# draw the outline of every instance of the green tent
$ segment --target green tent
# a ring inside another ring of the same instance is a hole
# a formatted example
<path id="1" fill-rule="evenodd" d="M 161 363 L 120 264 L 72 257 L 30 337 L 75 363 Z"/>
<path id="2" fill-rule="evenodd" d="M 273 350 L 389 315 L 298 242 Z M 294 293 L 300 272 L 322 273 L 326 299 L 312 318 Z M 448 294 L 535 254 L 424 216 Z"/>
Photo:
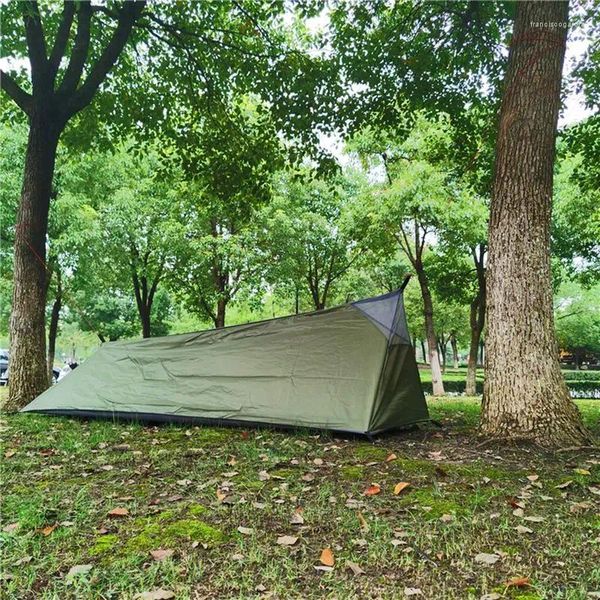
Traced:
<path id="1" fill-rule="evenodd" d="M 194 333 L 130 341 L 109 342 L 71 373 L 28 405 L 22 410 L 49 414 L 165 421 L 237 424 L 267 424 L 277 426 L 308 427 L 371 434 L 428 419 L 428 413 L 408 332 L 401 289 L 392 293 L 326 310 Z"/>

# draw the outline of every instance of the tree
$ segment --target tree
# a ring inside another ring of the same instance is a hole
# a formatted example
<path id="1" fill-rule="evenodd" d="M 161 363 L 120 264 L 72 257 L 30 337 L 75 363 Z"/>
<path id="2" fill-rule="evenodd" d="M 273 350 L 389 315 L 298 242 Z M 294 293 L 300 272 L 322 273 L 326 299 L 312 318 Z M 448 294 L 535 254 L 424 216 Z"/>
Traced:
<path id="1" fill-rule="evenodd" d="M 124 2 L 116 9 L 114 30 L 95 61 L 85 69 L 90 45 L 91 19 L 95 8 L 89 2 L 66 2 L 49 52 L 38 3 L 29 1 L 11 4 L 3 10 L 3 22 L 15 10 L 21 11 L 31 71 L 31 93 L 27 92 L 11 74 L 0 73 L 2 88 L 26 115 L 29 123 L 29 132 L 22 191 L 16 220 L 14 254 L 14 287 L 11 320 L 11 383 L 7 408 L 17 409 L 43 391 L 48 385 L 45 348 L 46 254 L 45 246 L 54 169 L 59 138 L 69 120 L 88 105 L 120 55 L 144 6 L 145 2 Z M 69 41 L 73 20 L 77 20 L 77 30 L 66 69 L 62 73 L 62 81 L 57 78 Z"/>
<path id="2" fill-rule="evenodd" d="M 258 216 L 261 209 L 271 198 L 273 173 L 283 165 L 283 149 L 273 124 L 270 112 L 262 105 L 246 96 L 230 99 L 228 106 L 198 125 L 190 115 L 179 143 L 182 148 L 186 187 L 183 193 L 189 199 L 181 209 L 184 218 L 184 242 L 180 246 L 170 278 L 173 290 L 190 310 L 204 319 L 209 318 L 217 328 L 225 326 L 227 307 L 242 287 L 257 284 L 261 271 L 261 251 L 258 245 Z"/>
<path id="3" fill-rule="evenodd" d="M 236 2 L 154 3 L 147 6 L 145 0 L 95 4 L 88 1 L 40 4 L 31 0 L 20 2 L 14 0 L 0 6 L 3 29 L 2 55 L 10 57 L 10 72 L 1 72 L 1 88 L 26 115 L 29 125 L 29 136 L 15 236 L 13 309 L 11 320 L 11 385 L 7 409 L 19 409 L 47 386 L 44 331 L 45 281 L 45 240 L 58 142 L 64 131 L 70 144 L 87 144 L 95 137 L 109 144 L 115 133 L 132 132 L 143 138 L 158 129 L 171 134 L 179 129 L 179 110 L 183 101 L 187 109 L 211 114 L 232 92 L 254 92 L 270 103 L 279 128 L 295 133 L 298 144 L 316 142 L 316 135 L 310 128 L 324 95 L 317 85 L 330 67 L 308 56 L 302 47 L 290 49 L 291 42 L 306 46 L 309 35 L 293 37 L 281 25 L 282 3 L 240 3 Z M 19 117 L 7 110 L 2 116 L 14 122 Z M 140 52 L 129 51 L 125 45 L 131 39 Z"/>
<path id="4" fill-rule="evenodd" d="M 561 350 L 572 353 L 576 370 L 581 367 L 583 358 L 587 353 L 600 357 L 600 285 L 586 289 L 573 282 L 569 282 L 563 286 L 559 292 L 555 310 L 555 315 L 557 336 Z"/>
<path id="5" fill-rule="evenodd" d="M 358 179 L 342 175 L 331 178 L 313 178 L 310 173 L 304 173 L 298 178 L 282 177 L 276 196 L 266 212 L 266 238 L 264 242 L 271 266 L 267 276 L 273 285 L 286 284 L 295 291 L 297 313 L 299 295 L 306 291 L 315 310 L 323 310 L 328 304 L 341 280 L 365 253 L 366 248 L 359 235 L 359 227 L 354 218 L 353 203 L 357 196 L 361 183 Z"/>
<path id="6" fill-rule="evenodd" d="M 589 440 L 578 411 L 571 399 L 560 370 L 552 309 L 552 288 L 550 264 L 550 226 L 556 127 L 560 103 L 561 76 L 567 36 L 568 2 L 526 2 L 517 3 L 516 13 L 502 100 L 496 151 L 496 160 L 489 229 L 489 251 L 487 269 L 487 300 L 486 373 L 481 424 L 483 434 L 505 438 L 525 438 L 547 446 L 570 446 L 585 443 Z"/>

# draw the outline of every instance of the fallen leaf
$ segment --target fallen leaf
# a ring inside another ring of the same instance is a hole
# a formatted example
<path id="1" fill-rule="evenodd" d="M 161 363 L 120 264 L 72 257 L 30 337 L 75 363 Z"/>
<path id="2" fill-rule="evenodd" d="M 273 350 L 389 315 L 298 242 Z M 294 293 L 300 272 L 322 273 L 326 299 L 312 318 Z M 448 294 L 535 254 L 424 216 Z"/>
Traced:
<path id="1" fill-rule="evenodd" d="M 322 466 L 323 464 L 323 460 L 320 458 L 315 458 L 313 461 L 313 463 L 317 466 Z"/>
<path id="2" fill-rule="evenodd" d="M 181 479 L 183 480 L 178 480 L 176 481 L 177 485 L 184 486 L 189 486 L 192 482 L 191 480 L 187 479 Z"/>
<path id="3" fill-rule="evenodd" d="M 493 593 L 485 594 L 479 598 L 481 599 L 479 600 L 499 600 L 503 597 L 498 593 L 493 592 Z"/>
<path id="4" fill-rule="evenodd" d="M 546 519 L 545 518 L 540 516 L 526 516 L 528 517 L 524 517 L 524 519 L 525 521 L 537 523 L 542 522 Z"/>
<path id="5" fill-rule="evenodd" d="M 386 457 L 385 461 L 386 463 L 397 459 L 397 455 L 395 453 L 391 453 Z"/>
<path id="6" fill-rule="evenodd" d="M 564 489 L 570 486 L 573 482 L 572 480 L 568 480 L 568 481 L 562 483 L 555 486 L 556 489 Z"/>
<path id="7" fill-rule="evenodd" d="M 304 518 L 301 513 L 301 509 L 296 509 L 292 515 L 291 519 L 290 520 L 291 523 L 296 525 L 300 525 L 304 524 Z"/>
<path id="8" fill-rule="evenodd" d="M 69 580 L 73 579 L 75 576 L 88 573 L 94 566 L 90 564 L 84 564 L 82 565 L 76 565 L 70 568 L 66 576 L 66 579 Z"/>
<path id="9" fill-rule="evenodd" d="M 454 515 L 448 514 L 444 514 L 440 517 L 440 521 L 447 523 L 454 521 L 455 519 Z"/>
<path id="10" fill-rule="evenodd" d="M 518 533 L 525 534 L 529 534 L 533 533 L 533 530 L 527 527 L 520 525 L 519 525 L 515 528 Z"/>
<path id="11" fill-rule="evenodd" d="M 237 529 L 238 532 L 243 535 L 252 535 L 254 531 L 252 528 L 242 527 L 244 526 L 239 526 Z"/>
<path id="12" fill-rule="evenodd" d="M 330 548 L 326 548 L 321 551 L 320 560 L 321 564 L 326 566 L 333 567 L 335 563 L 334 555 Z"/>
<path id="13" fill-rule="evenodd" d="M 405 587 L 404 590 L 404 596 L 409 597 L 421 595 L 423 595 L 423 591 L 419 588 Z"/>
<path id="14" fill-rule="evenodd" d="M 156 590 L 143 592 L 136 595 L 134 600 L 170 600 L 175 598 L 175 593 L 171 591 L 162 589 L 158 589 Z"/>
<path id="15" fill-rule="evenodd" d="M 311 473 L 307 473 L 301 477 L 302 480 L 306 482 L 312 482 L 315 478 L 315 476 Z"/>
<path id="16" fill-rule="evenodd" d="M 535 474 L 531 474 L 533 475 L 528 475 L 527 478 L 530 482 L 534 482 L 538 480 L 539 479 L 539 475 Z"/>
<path id="17" fill-rule="evenodd" d="M 43 527 L 40 531 L 44 536 L 48 536 L 56 529 L 57 525 L 55 523 L 54 525 Z"/>
<path id="18" fill-rule="evenodd" d="M 3 528 L 3 532 L 10 533 L 14 532 L 15 531 L 19 528 L 19 523 L 17 522 L 15 523 L 8 524 L 4 527 Z"/>
<path id="19" fill-rule="evenodd" d="M 394 490 L 394 495 L 398 495 L 404 490 L 411 485 L 410 484 L 409 482 L 400 482 L 395 485 Z"/>
<path id="20" fill-rule="evenodd" d="M 577 502 L 572 504 L 569 509 L 571 513 L 575 514 L 580 512 L 584 512 L 592 508 L 592 506 L 593 506 L 591 502 L 584 501 L 582 502 Z"/>
<path id="21" fill-rule="evenodd" d="M 231 555 L 232 560 L 241 561 L 245 558 L 243 554 L 239 553 L 234 553 L 236 554 Z"/>
<path id="22" fill-rule="evenodd" d="M 318 571 L 329 572 L 333 571 L 333 567 L 321 565 L 315 565 L 313 568 Z"/>
<path id="23" fill-rule="evenodd" d="M 357 514 L 361 529 L 364 531 L 368 531 L 369 529 L 369 525 L 363 515 L 359 510 Z"/>
<path id="24" fill-rule="evenodd" d="M 162 561 L 174 555 L 174 550 L 168 549 L 157 549 L 159 550 L 154 550 L 150 552 L 151 556 L 157 561 Z"/>
<path id="25" fill-rule="evenodd" d="M 365 497 L 366 496 L 371 496 L 379 494 L 381 491 L 381 487 L 377 484 L 373 484 L 367 488 L 364 492 Z"/>
<path id="26" fill-rule="evenodd" d="M 483 564 L 493 565 L 499 560 L 500 556 L 496 554 L 490 553 L 480 553 L 475 556 L 475 562 Z"/>
<path id="27" fill-rule="evenodd" d="M 507 587 L 527 587 L 531 585 L 529 577 L 525 577 L 519 576 L 521 577 L 515 577 L 508 580 L 504 585 Z"/>
<path id="28" fill-rule="evenodd" d="M 167 499 L 168 502 L 175 502 L 179 501 L 183 499 L 183 496 L 179 495 L 171 495 L 173 496 L 169 496 Z M 159 504 L 160 502 L 161 501 L 157 499 L 158 500 L 154 503 L 156 504 Z"/>
<path id="29" fill-rule="evenodd" d="M 522 508 L 518 508 L 514 510 L 512 514 L 517 517 L 524 517 L 524 511 Z"/>
<path id="30" fill-rule="evenodd" d="M 349 560 L 345 563 L 347 568 L 351 570 L 354 575 L 357 576 L 365 574 L 365 571 L 357 564 Z"/>
<path id="31" fill-rule="evenodd" d="M 16 450 L 12 449 L 11 450 L 7 450 L 4 454 L 4 456 L 7 460 L 16 454 Z"/>
<path id="32" fill-rule="evenodd" d="M 291 546 L 296 544 L 298 540 L 298 537 L 294 536 L 284 535 L 286 536 L 281 536 L 277 538 L 277 545 Z"/>
<path id="33" fill-rule="evenodd" d="M 117 507 L 108 512 L 108 516 L 113 517 L 123 517 L 129 515 L 129 513 L 128 509 L 120 507 Z"/>
<path id="34" fill-rule="evenodd" d="M 578 468 L 574 469 L 574 471 L 575 473 L 580 475 L 587 476 L 591 475 L 591 473 L 589 470 L 581 468 Z"/>
<path id="35" fill-rule="evenodd" d="M 258 477 L 260 481 L 266 481 L 270 479 L 270 476 L 266 470 L 263 470 L 259 472 Z"/>
<path id="36" fill-rule="evenodd" d="M 29 556 L 25 556 L 18 560 L 14 563 L 14 566 L 20 566 L 24 564 L 27 564 L 33 560 L 33 557 L 28 555 Z"/>
<path id="37" fill-rule="evenodd" d="M 223 502 L 224 500 L 227 496 L 227 494 L 220 489 L 218 488 L 216 491 L 216 496 L 219 502 Z"/>
<path id="38" fill-rule="evenodd" d="M 264 592 L 268 589 L 262 584 L 257 584 L 254 589 L 259 592 Z"/>

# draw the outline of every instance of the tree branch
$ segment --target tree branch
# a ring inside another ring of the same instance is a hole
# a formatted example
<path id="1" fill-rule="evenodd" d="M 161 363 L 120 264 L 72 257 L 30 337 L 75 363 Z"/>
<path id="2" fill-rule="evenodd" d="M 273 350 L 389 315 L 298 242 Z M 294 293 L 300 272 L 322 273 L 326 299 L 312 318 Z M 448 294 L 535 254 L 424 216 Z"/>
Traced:
<path id="1" fill-rule="evenodd" d="M 90 39 L 90 30 L 92 10 L 89 2 L 84 2 L 80 4 L 77 21 L 77 29 L 70 60 L 58 91 L 62 95 L 68 95 L 75 91 L 79 83 L 88 54 Z"/>
<path id="2" fill-rule="evenodd" d="M 20 108 L 27 114 L 29 114 L 32 99 L 31 95 L 25 92 L 8 73 L 0 70 L 0 86 L 6 93 L 17 105 Z"/>
<path id="3" fill-rule="evenodd" d="M 61 21 L 57 32 L 54 44 L 48 61 L 49 67 L 49 76 L 52 82 L 53 82 L 56 75 L 66 48 L 75 12 L 75 2 L 69 0 L 65 0 Z"/>
<path id="4" fill-rule="evenodd" d="M 38 88 L 43 87 L 48 83 L 47 79 L 48 69 L 46 50 L 45 38 L 42 26 L 38 3 L 34 0 L 25 0 L 21 5 L 22 12 L 28 50 L 28 55 L 30 60 L 32 77 L 32 83 L 34 91 Z"/>
<path id="5" fill-rule="evenodd" d="M 111 68 L 115 65 L 123 49 L 129 38 L 132 28 L 146 5 L 146 0 L 125 2 L 119 11 L 118 24 L 110 40 L 82 86 L 74 93 L 69 103 L 70 114 L 74 115 L 90 103 L 95 93 L 106 77 Z"/>

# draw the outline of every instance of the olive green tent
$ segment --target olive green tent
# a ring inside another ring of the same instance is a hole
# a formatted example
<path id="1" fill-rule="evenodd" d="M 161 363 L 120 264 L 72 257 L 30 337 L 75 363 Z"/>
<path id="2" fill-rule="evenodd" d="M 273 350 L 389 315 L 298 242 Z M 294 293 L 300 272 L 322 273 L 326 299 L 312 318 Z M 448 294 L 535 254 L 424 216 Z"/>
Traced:
<path id="1" fill-rule="evenodd" d="M 28 405 L 22 410 L 50 414 L 166 421 L 213 422 L 320 428 L 370 434 L 428 419 L 428 413 L 407 328 L 401 289 L 392 293 L 326 310 L 189 334 L 107 343 L 75 370 Z"/>

